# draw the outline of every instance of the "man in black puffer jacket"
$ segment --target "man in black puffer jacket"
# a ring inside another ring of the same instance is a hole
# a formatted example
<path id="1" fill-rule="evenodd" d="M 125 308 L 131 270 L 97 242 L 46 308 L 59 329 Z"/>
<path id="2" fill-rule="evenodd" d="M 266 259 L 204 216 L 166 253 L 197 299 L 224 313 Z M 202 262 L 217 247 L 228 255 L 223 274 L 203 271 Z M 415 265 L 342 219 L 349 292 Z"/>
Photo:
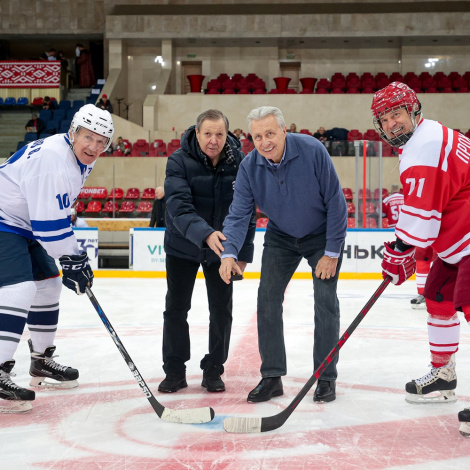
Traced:
<path id="1" fill-rule="evenodd" d="M 225 385 L 221 378 L 228 355 L 232 321 L 232 283 L 227 285 L 222 281 L 218 272 L 220 265 L 220 255 L 223 248 L 221 243 L 225 238 L 221 231 L 232 201 L 235 181 L 240 163 L 243 158 L 240 141 L 228 131 L 229 125 L 227 118 L 220 111 L 211 109 L 198 116 L 196 124 L 186 131 L 181 140 L 181 147 L 169 157 L 166 170 L 165 190 L 166 200 L 166 229 L 164 242 L 166 254 L 167 288 L 163 333 L 163 367 L 166 377 L 159 385 L 159 392 L 175 392 L 187 385 L 185 364 L 190 358 L 190 341 L 187 314 L 191 307 L 191 299 L 198 268 L 202 266 L 206 284 L 210 316 L 209 331 L 209 351 L 201 361 L 200 366 L 203 371 L 202 386 L 211 392 L 225 391 Z M 255 211 L 253 207 L 249 231 L 237 262 L 242 270 L 252 261 L 254 248 L 253 241 L 255 230 Z"/>

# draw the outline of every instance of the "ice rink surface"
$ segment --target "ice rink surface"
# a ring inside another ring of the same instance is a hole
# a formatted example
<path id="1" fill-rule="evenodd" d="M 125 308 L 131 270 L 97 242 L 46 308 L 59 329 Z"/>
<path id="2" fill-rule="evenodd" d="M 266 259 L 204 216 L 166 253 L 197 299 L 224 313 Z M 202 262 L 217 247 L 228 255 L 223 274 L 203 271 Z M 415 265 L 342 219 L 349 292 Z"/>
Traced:
<path id="1" fill-rule="evenodd" d="M 258 280 L 246 280 L 236 283 L 234 295 L 234 318 L 230 353 L 224 376 L 227 392 L 211 394 L 201 387 L 202 372 L 198 365 L 207 348 L 208 312 L 204 281 L 197 279 L 190 316 L 192 360 L 187 364 L 188 388 L 173 394 L 158 393 L 157 388 L 164 375 L 161 366 L 162 321 L 166 284 L 164 279 L 112 279 L 96 278 L 93 291 L 104 311 L 156 398 L 166 407 L 178 409 L 211 406 L 217 414 L 212 422 L 205 424 L 172 424 L 160 420 L 139 387 L 87 297 L 78 297 L 64 287 L 61 300 L 61 314 L 56 343 L 59 363 L 76 367 L 80 372 L 79 387 L 69 391 L 37 391 L 32 411 L 21 415 L 0 415 L 1 469 L 121 470 L 180 469 L 203 470 L 306 469 L 355 470 L 359 469 L 466 470 L 470 469 L 470 439 L 459 435 L 457 413 L 470 404 L 470 329 L 461 316 L 461 345 L 457 355 L 458 401 L 452 404 L 412 405 L 405 402 L 404 383 L 428 373 L 429 355 L 425 310 L 411 310 L 410 301 L 416 294 L 415 281 L 409 281 L 402 286 L 389 286 L 341 350 L 336 401 L 327 404 L 313 403 L 313 388 L 284 425 L 275 431 L 257 434 L 229 434 L 223 430 L 223 419 L 230 416 L 272 416 L 288 405 L 312 374 L 313 310 L 312 280 L 294 280 L 289 284 L 284 303 L 284 323 L 288 360 L 288 375 L 283 378 L 284 395 L 265 403 L 246 403 L 247 394 L 260 381 L 256 326 L 256 300 Z M 341 332 L 347 328 L 380 284 L 379 280 L 356 281 L 340 279 Z M 16 354 L 15 382 L 23 387 L 29 384 L 29 354 L 26 330 Z"/>

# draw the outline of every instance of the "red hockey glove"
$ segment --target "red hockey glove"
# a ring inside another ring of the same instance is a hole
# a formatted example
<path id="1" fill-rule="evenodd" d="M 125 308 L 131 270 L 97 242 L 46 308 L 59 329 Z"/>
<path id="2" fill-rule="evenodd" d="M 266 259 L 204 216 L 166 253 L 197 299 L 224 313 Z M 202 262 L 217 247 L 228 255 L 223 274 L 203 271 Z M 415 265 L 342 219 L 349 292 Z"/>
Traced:
<path id="1" fill-rule="evenodd" d="M 416 269 L 415 252 L 415 247 L 410 248 L 404 252 L 395 251 L 395 242 L 384 242 L 384 252 L 382 264 L 382 274 L 384 279 L 388 276 L 390 276 L 392 280 L 391 282 L 396 285 L 400 285 L 415 273 Z"/>

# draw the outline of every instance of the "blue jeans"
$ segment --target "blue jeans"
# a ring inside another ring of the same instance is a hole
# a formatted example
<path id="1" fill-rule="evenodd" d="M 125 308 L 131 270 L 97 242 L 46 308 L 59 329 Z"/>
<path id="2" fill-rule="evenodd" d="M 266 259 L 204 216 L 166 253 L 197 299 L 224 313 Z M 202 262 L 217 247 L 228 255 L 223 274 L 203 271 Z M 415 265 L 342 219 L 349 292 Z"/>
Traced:
<path id="1" fill-rule="evenodd" d="M 286 358 L 283 329 L 283 304 L 285 290 L 301 260 L 305 258 L 312 269 L 314 293 L 314 346 L 313 350 L 314 370 L 318 368 L 339 340 L 340 316 L 339 302 L 337 296 L 337 283 L 342 260 L 342 252 L 338 262 L 337 270 L 334 277 L 327 280 L 322 280 L 316 277 L 314 273 L 317 263 L 324 254 L 326 242 L 326 234 L 310 235 L 299 239 L 285 235 L 279 235 L 268 230 L 265 235 L 257 309 L 259 350 L 262 362 L 261 367 L 261 377 L 274 377 L 286 375 L 287 371 Z M 325 370 L 321 379 L 330 380 L 337 380 L 337 371 L 336 367 L 338 355 Z"/>

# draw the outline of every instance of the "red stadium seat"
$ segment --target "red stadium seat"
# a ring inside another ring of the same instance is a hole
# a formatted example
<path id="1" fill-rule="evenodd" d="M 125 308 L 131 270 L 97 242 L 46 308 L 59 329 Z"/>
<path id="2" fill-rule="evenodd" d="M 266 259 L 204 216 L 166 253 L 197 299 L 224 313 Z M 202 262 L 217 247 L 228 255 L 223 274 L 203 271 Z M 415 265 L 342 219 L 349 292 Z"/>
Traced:
<path id="1" fill-rule="evenodd" d="M 256 223 L 256 227 L 259 228 L 266 228 L 266 227 L 268 223 L 269 219 L 265 217 L 264 217 L 257 219 Z"/>
<path id="2" fill-rule="evenodd" d="M 355 214 L 355 206 L 353 202 L 352 201 L 348 201 L 347 204 L 347 211 L 348 215 L 352 215 Z"/>
<path id="3" fill-rule="evenodd" d="M 356 140 L 361 140 L 363 139 L 363 135 L 360 131 L 356 129 L 353 129 L 348 132 L 347 137 L 348 142 L 352 142 Z"/>
<path id="4" fill-rule="evenodd" d="M 353 217 L 348 217 L 347 222 L 347 228 L 355 228 L 356 224 L 355 223 L 355 218 Z"/>
<path id="5" fill-rule="evenodd" d="M 137 214 L 146 214 L 151 212 L 153 206 L 151 202 L 147 201 L 140 201 L 137 208 Z"/>
<path id="6" fill-rule="evenodd" d="M 137 188 L 129 188 L 126 193 L 125 198 L 126 199 L 139 199 L 140 197 L 140 190 Z"/>
<path id="7" fill-rule="evenodd" d="M 108 194 L 107 191 L 108 190 L 104 187 L 94 187 L 89 189 L 91 189 L 91 195 L 92 199 L 106 199 Z"/>
<path id="8" fill-rule="evenodd" d="M 377 228 L 377 223 L 375 219 L 370 217 L 369 216 L 366 220 L 366 228 Z"/>
<path id="9" fill-rule="evenodd" d="M 131 154 L 137 154 L 137 156 L 144 156 L 148 155 L 150 151 L 150 147 L 148 142 L 144 139 L 138 139 L 133 145 Z"/>
<path id="10" fill-rule="evenodd" d="M 175 151 L 181 147 L 180 140 L 178 139 L 172 139 L 167 145 L 167 155 L 170 155 Z"/>
<path id="11" fill-rule="evenodd" d="M 132 201 L 124 201 L 119 209 L 119 213 L 122 214 L 128 214 L 126 215 L 132 214 L 135 210 L 135 203 Z"/>
<path id="12" fill-rule="evenodd" d="M 83 201 L 77 201 L 74 207 L 75 207 L 76 210 L 78 215 L 79 214 L 82 213 L 85 209 L 85 205 Z"/>
<path id="13" fill-rule="evenodd" d="M 371 198 L 371 194 L 370 189 L 366 188 L 365 192 L 366 194 L 366 200 L 372 199 Z M 364 189 L 360 188 L 358 194 L 359 199 L 363 199 L 363 190 Z"/>
<path id="14" fill-rule="evenodd" d="M 154 200 L 155 198 L 155 188 L 145 188 L 142 193 L 141 198 L 141 199 L 145 199 Z"/>
<path id="15" fill-rule="evenodd" d="M 162 156 L 166 155 L 167 148 L 166 147 L 166 143 L 161 139 L 156 139 L 150 144 L 149 155 L 152 156 Z"/>
<path id="16" fill-rule="evenodd" d="M 113 188 L 108 195 L 108 199 L 112 199 L 119 200 L 123 198 L 124 196 L 124 192 L 122 188 Z"/>
<path id="17" fill-rule="evenodd" d="M 90 213 L 94 214 L 99 213 L 101 212 L 102 206 L 101 202 L 97 201 L 90 201 L 87 206 L 85 212 L 86 213 Z"/>
<path id="18" fill-rule="evenodd" d="M 374 199 L 378 200 L 379 198 L 380 200 L 380 189 L 378 188 L 377 187 L 374 191 Z M 382 199 L 384 199 L 389 196 L 389 192 L 386 188 L 382 188 Z"/>
<path id="19" fill-rule="evenodd" d="M 110 200 L 106 202 L 102 210 L 103 213 L 110 214 L 117 213 L 118 211 L 118 203 Z"/>
<path id="20" fill-rule="evenodd" d="M 382 228 L 389 228 L 389 224 L 388 217 L 387 219 L 386 217 L 382 219 Z"/>
<path id="21" fill-rule="evenodd" d="M 344 196 L 347 201 L 350 200 L 352 201 L 353 199 L 353 193 L 351 188 L 342 188 L 342 189 Z"/>

